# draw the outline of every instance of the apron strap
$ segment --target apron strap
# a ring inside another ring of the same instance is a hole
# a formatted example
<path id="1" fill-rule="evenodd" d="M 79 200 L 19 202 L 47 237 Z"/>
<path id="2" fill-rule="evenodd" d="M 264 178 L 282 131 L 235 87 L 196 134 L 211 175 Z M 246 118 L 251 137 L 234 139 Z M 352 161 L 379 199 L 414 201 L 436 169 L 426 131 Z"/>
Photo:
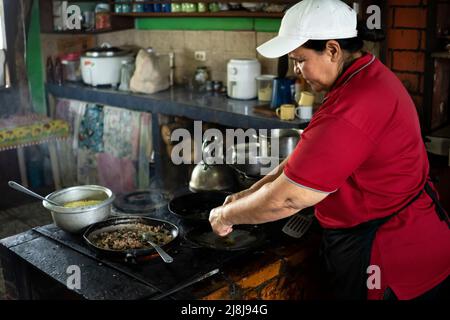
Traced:
<path id="1" fill-rule="evenodd" d="M 440 202 L 436 193 L 431 187 L 427 180 L 424 188 L 426 193 L 427 193 L 432 200 L 435 205 L 435 210 L 441 221 L 445 221 L 450 230 L 450 219 L 448 214 L 445 210 Z"/>

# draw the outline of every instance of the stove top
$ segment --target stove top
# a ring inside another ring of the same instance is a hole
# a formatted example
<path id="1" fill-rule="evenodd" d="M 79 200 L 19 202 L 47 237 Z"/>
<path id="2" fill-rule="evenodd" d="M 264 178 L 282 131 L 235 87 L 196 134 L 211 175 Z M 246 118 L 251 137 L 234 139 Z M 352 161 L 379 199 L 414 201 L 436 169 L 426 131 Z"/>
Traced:
<path id="1" fill-rule="evenodd" d="M 113 259 L 103 256 L 97 252 L 93 251 L 83 240 L 82 235 L 76 235 L 65 232 L 54 225 L 50 225 L 33 228 L 34 231 L 62 245 L 62 250 L 68 250 L 76 252 L 90 258 L 100 265 L 103 265 L 113 269 L 153 289 L 156 297 L 167 292 L 174 292 L 175 296 L 179 288 L 189 279 L 204 275 L 218 268 L 220 269 L 227 263 L 246 254 L 248 255 L 249 250 L 235 251 L 222 251 L 190 245 L 182 235 L 193 227 L 185 224 L 166 209 L 162 209 L 148 215 L 151 217 L 172 222 L 178 225 L 180 229 L 180 233 L 179 238 L 175 245 L 168 249 L 168 253 L 174 258 L 174 262 L 168 264 L 164 263 L 158 255 L 154 254 L 144 257 L 135 261 L 137 263 L 128 263 L 123 259 Z M 98 284 L 108 280 L 106 279 L 102 280 L 102 273 L 98 273 Z M 148 298 L 153 300 L 153 296 Z M 182 295 L 179 298 L 183 299 Z"/>
<path id="2" fill-rule="evenodd" d="M 163 191 L 159 189 L 150 189 L 146 190 L 139 190 L 125 194 L 121 194 L 117 195 L 115 201 L 114 199 L 113 206 L 111 212 L 113 216 L 124 215 L 130 215 L 145 216 L 150 214 L 162 208 L 167 207 L 169 200 L 170 202 L 171 197 L 170 193 Z"/>

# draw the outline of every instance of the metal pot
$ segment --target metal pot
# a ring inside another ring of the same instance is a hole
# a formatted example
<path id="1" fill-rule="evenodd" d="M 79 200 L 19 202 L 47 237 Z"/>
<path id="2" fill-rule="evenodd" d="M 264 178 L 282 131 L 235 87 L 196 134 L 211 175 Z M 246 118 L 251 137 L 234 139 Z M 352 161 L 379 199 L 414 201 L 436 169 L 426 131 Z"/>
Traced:
<path id="1" fill-rule="evenodd" d="M 261 156 L 262 152 L 261 143 L 246 143 L 244 144 L 239 144 L 232 146 L 230 151 L 227 152 L 227 155 L 231 150 L 232 162 L 231 167 L 235 169 L 239 174 L 247 178 L 258 178 L 266 174 L 272 168 L 273 170 L 273 164 L 279 165 L 284 159 L 275 157 L 267 156 Z M 243 180 L 242 177 L 238 177 L 238 180 Z"/>
<path id="2" fill-rule="evenodd" d="M 55 225 L 64 230 L 71 233 L 79 233 L 92 224 L 102 221 L 109 217 L 111 210 L 112 203 L 116 196 L 107 188 L 95 185 L 85 185 L 83 186 L 76 186 L 56 191 L 46 196 L 46 199 L 54 200 L 55 202 L 63 204 L 70 202 L 84 200 L 102 200 L 102 202 L 96 205 L 86 207 L 70 208 L 53 205 L 45 201 L 42 202 L 44 207 L 50 211 Z"/>
<path id="3" fill-rule="evenodd" d="M 278 139 L 279 147 L 279 158 L 284 159 L 288 157 L 293 151 L 300 140 L 301 130 L 295 129 L 272 129 L 268 135 L 260 134 L 259 137 L 259 141 L 262 155 L 269 155 L 273 156 L 271 146 L 271 138 Z"/>

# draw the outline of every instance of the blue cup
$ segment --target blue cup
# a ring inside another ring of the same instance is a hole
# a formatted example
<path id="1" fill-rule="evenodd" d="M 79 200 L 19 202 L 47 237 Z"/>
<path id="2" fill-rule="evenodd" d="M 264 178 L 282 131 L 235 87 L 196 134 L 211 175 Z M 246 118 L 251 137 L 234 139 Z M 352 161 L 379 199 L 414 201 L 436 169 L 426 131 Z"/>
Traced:
<path id="1" fill-rule="evenodd" d="M 293 100 L 291 86 L 296 83 L 293 79 L 287 78 L 275 78 L 273 81 L 273 86 L 272 97 L 270 105 L 271 109 L 275 109 L 279 107 L 283 104 L 289 104 L 293 103 Z"/>

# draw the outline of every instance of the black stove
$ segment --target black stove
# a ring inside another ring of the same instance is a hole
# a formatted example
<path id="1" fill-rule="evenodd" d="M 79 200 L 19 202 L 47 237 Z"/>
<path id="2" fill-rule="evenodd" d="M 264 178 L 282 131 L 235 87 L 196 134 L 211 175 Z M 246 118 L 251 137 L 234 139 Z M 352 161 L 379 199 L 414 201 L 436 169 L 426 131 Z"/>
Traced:
<path id="1" fill-rule="evenodd" d="M 249 250 L 235 251 L 223 251 L 193 246 L 184 238 L 184 234 L 197 226 L 182 221 L 167 210 L 166 206 L 155 210 L 146 216 L 172 222 L 179 226 L 180 234 L 175 244 L 168 249 L 168 253 L 174 258 L 174 262 L 165 264 L 157 254 L 141 257 L 133 263 L 127 262 L 123 259 L 118 260 L 105 257 L 91 249 L 84 241 L 82 235 L 76 235 L 65 232 L 54 225 L 50 225 L 34 228 L 33 230 L 43 236 L 57 242 L 62 249 L 68 252 L 63 255 L 70 255 L 70 252 L 75 252 L 93 260 L 96 264 L 105 266 L 151 289 L 153 293 L 148 299 L 153 299 L 168 291 L 174 292 L 176 297 L 178 292 L 177 288 L 181 287 L 185 284 L 187 279 L 192 279 L 207 274 L 216 269 L 221 270 L 224 265 L 231 261 L 249 253 Z M 99 271 L 97 283 L 108 281 L 106 275 Z M 104 280 L 100 279 L 104 276 Z"/>
<path id="2" fill-rule="evenodd" d="M 124 215 L 146 216 L 153 213 L 162 208 L 166 208 L 171 198 L 171 194 L 160 189 L 148 189 L 146 190 L 139 190 L 124 194 L 117 195 L 113 203 L 112 214 L 113 216 Z"/>

